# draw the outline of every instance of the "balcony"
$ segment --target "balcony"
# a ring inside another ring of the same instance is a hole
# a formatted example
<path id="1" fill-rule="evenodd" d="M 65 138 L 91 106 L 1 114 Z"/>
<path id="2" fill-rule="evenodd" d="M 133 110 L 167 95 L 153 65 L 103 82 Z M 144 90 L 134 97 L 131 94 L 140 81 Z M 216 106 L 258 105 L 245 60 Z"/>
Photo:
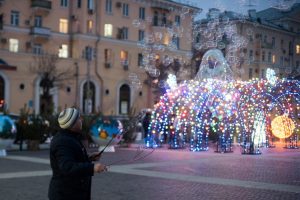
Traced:
<path id="1" fill-rule="evenodd" d="M 152 26 L 157 27 L 172 27 L 173 23 L 173 22 L 169 20 L 165 21 L 161 20 L 157 20 L 156 18 L 153 18 Z"/>
<path id="2" fill-rule="evenodd" d="M 33 35 L 35 39 L 41 41 L 41 42 L 49 39 L 51 35 L 51 30 L 49 28 L 39 27 L 31 27 L 30 34 L 31 35 Z"/>
<path id="3" fill-rule="evenodd" d="M 52 3 L 51 1 L 43 0 L 31 0 L 31 7 L 34 8 L 36 13 L 34 14 L 48 14 L 52 7 Z"/>
<path id="4" fill-rule="evenodd" d="M 273 44 L 271 43 L 266 42 L 262 42 L 261 47 L 261 48 L 266 49 L 273 49 Z"/>

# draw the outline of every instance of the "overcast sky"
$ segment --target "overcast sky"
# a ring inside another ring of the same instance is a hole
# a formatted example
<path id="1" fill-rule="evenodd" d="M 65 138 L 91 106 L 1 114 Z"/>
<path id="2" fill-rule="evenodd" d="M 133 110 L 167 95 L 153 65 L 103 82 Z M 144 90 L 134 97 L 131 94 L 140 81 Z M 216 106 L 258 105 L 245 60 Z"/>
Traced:
<path id="1" fill-rule="evenodd" d="M 271 7 L 275 7 L 278 5 L 283 9 L 288 7 L 294 3 L 300 3 L 300 0 L 175 0 L 182 3 L 184 3 L 189 4 L 203 9 L 202 13 L 200 14 L 200 18 L 202 18 L 206 17 L 206 13 L 207 13 L 209 8 L 218 8 L 222 11 L 226 10 L 231 11 L 233 11 L 241 13 L 247 13 L 247 10 L 251 9 L 255 9 L 258 11 Z"/>

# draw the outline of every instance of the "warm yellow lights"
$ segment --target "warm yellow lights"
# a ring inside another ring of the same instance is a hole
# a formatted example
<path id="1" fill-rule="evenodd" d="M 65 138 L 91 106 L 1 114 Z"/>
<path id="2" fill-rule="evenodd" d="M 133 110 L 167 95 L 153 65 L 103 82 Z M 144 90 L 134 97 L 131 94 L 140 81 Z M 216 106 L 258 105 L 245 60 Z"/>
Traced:
<path id="1" fill-rule="evenodd" d="M 294 123 L 291 119 L 284 115 L 280 116 L 279 116 L 273 119 L 271 123 L 272 131 L 273 135 L 279 138 L 287 138 L 291 136 L 295 128 L 295 124 Z"/>

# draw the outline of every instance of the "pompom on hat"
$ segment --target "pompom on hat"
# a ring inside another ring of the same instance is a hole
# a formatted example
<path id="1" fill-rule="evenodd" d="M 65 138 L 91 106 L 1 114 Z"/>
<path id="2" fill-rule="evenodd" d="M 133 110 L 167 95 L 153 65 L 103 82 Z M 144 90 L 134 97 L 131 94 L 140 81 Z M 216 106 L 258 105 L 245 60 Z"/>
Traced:
<path id="1" fill-rule="evenodd" d="M 59 114 L 58 119 L 59 126 L 63 129 L 67 129 L 72 127 L 75 123 L 79 117 L 80 115 L 78 110 L 74 108 L 66 108 Z"/>

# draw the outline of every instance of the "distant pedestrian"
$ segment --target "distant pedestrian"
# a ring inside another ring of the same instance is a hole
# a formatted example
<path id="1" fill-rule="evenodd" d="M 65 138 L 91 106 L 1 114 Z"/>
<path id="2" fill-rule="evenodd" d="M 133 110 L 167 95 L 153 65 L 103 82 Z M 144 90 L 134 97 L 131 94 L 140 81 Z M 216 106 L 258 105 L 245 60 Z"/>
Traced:
<path id="1" fill-rule="evenodd" d="M 50 147 L 50 162 L 52 170 L 52 177 L 49 186 L 48 196 L 50 200 L 91 200 L 91 177 L 96 173 L 107 171 L 107 167 L 105 165 L 98 163 L 92 163 L 92 161 L 96 161 L 100 159 L 100 155 L 98 152 L 94 152 L 89 156 L 85 148 L 80 139 L 82 128 L 82 122 L 79 111 L 74 108 L 67 108 L 60 113 L 58 119 L 59 125 L 61 129 L 52 139 Z"/>

